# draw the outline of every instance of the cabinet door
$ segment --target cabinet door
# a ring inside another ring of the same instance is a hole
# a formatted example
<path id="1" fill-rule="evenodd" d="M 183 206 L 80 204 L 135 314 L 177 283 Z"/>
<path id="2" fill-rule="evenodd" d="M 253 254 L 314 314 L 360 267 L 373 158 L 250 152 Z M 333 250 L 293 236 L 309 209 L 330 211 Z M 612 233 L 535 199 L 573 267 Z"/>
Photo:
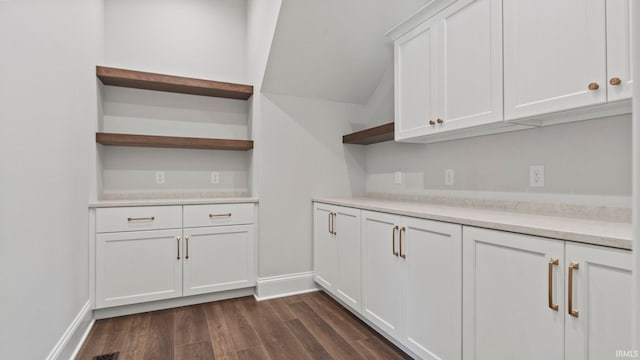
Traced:
<path id="1" fill-rule="evenodd" d="M 606 77 L 605 0 L 504 0 L 504 78 L 505 116 L 507 120 L 553 112 L 606 102 Z M 589 90 L 589 83 L 597 83 L 600 87 L 596 90 Z"/>
<path id="2" fill-rule="evenodd" d="M 403 312 L 403 289 L 405 280 L 403 276 L 403 259 L 393 253 L 399 251 L 396 225 L 402 219 L 398 216 L 374 212 L 362 211 L 363 283 L 363 313 L 365 317 L 388 334 L 397 338 L 400 336 L 401 321 Z M 395 235 L 395 248 L 392 246 Z"/>
<path id="3" fill-rule="evenodd" d="M 565 360 L 597 359 L 616 359 L 616 351 L 622 351 L 632 349 L 632 291 L 632 256 L 630 251 L 603 248 L 594 246 L 566 244 L 566 265 L 571 262 L 577 263 L 580 268 L 573 270 L 573 284 L 572 288 L 567 287 L 567 292 L 571 291 L 573 296 L 573 309 L 578 310 L 577 317 L 565 313 L 566 319 L 565 327 L 566 347 Z"/>
<path id="4" fill-rule="evenodd" d="M 149 231 L 96 234 L 96 308 L 102 308 L 178 297 L 182 295 L 182 258 L 181 243 L 182 235 L 181 230 L 157 230 Z"/>
<path id="5" fill-rule="evenodd" d="M 405 334 L 402 339 L 410 349 L 424 359 L 461 359 L 462 329 L 462 225 L 409 218 L 405 218 L 402 240 L 403 252 L 405 256 L 407 286 L 405 301 Z"/>
<path id="6" fill-rule="evenodd" d="M 463 0 L 455 3 L 443 11 L 439 17 L 438 46 L 439 101 L 438 116 L 443 122 L 436 125 L 439 131 L 452 130 L 503 121 L 502 38 L 502 17 L 501 0 Z"/>
<path id="7" fill-rule="evenodd" d="M 607 26 L 607 70 L 608 100 L 613 101 L 630 98 L 632 94 L 631 56 L 632 34 L 632 14 L 631 7 L 634 6 L 632 0 L 606 0 Z M 619 79 L 619 83 L 614 80 Z"/>
<path id="8" fill-rule="evenodd" d="M 521 360 L 562 359 L 564 351 L 564 326 L 563 277 L 564 242 L 464 226 L 463 231 L 463 311 L 465 315 L 463 321 L 463 359 L 471 360 L 517 359 Z M 557 310 L 550 308 L 548 302 L 551 291 L 552 303 L 558 305 Z M 550 262 L 557 259 L 559 264 L 549 266 Z M 549 281 L 549 270 L 551 270 L 551 285 Z"/>
<path id="9" fill-rule="evenodd" d="M 437 110 L 437 78 L 436 51 L 437 47 L 436 38 L 437 27 L 436 18 L 422 24 L 397 40 L 394 45 L 395 53 L 395 139 L 400 140 L 423 135 L 437 131 L 436 127 L 429 125 L 429 120 L 435 121 Z"/>
<path id="10" fill-rule="evenodd" d="M 336 238 L 332 233 L 335 226 L 333 215 L 333 207 L 325 204 L 316 203 L 314 207 L 314 240 L 313 244 L 314 254 L 314 275 L 315 281 L 327 290 L 334 292 L 335 281 L 337 277 L 337 245 Z"/>
<path id="11" fill-rule="evenodd" d="M 337 262 L 338 274 L 336 284 L 336 295 L 349 306 L 359 312 L 361 309 L 361 269 L 360 214 L 360 210 L 351 208 L 340 207 L 336 207 L 335 212 L 335 229 L 337 244 Z"/>
<path id="12" fill-rule="evenodd" d="M 183 292 L 185 296 L 255 286 L 254 244 L 253 225 L 244 225 L 240 226 L 226 226 L 184 229 L 184 280 Z"/>

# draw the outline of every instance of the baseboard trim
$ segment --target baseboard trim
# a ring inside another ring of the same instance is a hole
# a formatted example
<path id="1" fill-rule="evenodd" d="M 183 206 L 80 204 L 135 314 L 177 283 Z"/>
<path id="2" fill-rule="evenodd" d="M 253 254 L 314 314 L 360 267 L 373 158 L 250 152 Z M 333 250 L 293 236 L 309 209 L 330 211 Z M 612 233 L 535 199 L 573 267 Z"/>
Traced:
<path id="1" fill-rule="evenodd" d="M 94 322 L 93 315 L 91 309 L 92 307 L 90 299 L 85 304 L 54 347 L 46 358 L 47 360 L 70 359 L 74 358 L 87 336 Z"/>
<path id="2" fill-rule="evenodd" d="M 258 302 L 260 301 L 300 294 L 317 291 L 319 290 L 314 281 L 314 274 L 312 270 L 308 272 L 298 273 L 260 278 L 257 281 L 256 292 L 254 296 Z"/>
<path id="3" fill-rule="evenodd" d="M 229 290 L 220 292 L 168 299 L 143 303 L 98 309 L 93 312 L 96 319 L 101 319 L 140 313 L 178 307 L 198 304 L 235 298 L 254 295 L 254 287 L 248 288 Z"/>

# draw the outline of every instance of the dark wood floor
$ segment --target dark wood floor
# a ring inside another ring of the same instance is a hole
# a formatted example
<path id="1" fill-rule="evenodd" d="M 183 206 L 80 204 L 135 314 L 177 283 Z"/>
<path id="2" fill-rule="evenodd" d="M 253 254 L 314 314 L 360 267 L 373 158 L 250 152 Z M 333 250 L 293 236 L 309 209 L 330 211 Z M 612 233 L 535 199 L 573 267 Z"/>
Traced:
<path id="1" fill-rule="evenodd" d="M 119 351 L 118 360 L 141 359 L 161 360 L 166 359 L 269 359 L 273 360 L 288 359 L 296 360 L 309 359 L 408 359 L 409 357 L 391 344 L 321 291 L 307 294 L 259 302 L 252 297 L 241 298 L 101 320 L 97 320 L 76 360 L 89 360 L 97 355 Z"/>

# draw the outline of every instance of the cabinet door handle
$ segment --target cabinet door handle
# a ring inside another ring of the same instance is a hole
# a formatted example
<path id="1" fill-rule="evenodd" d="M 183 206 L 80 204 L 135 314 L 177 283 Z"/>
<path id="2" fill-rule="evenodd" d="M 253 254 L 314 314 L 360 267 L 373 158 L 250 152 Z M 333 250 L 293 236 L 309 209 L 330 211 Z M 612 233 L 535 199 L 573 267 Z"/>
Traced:
<path id="1" fill-rule="evenodd" d="M 392 253 L 394 256 L 398 256 L 399 254 L 396 250 L 395 242 L 396 236 L 396 231 L 400 228 L 397 225 L 393 227 L 392 232 Z"/>
<path id="2" fill-rule="evenodd" d="M 189 242 L 190 236 L 185 236 L 186 248 L 186 250 L 185 259 L 189 259 Z"/>
<path id="3" fill-rule="evenodd" d="M 332 227 L 332 212 L 329 212 L 328 215 L 328 232 L 331 234 L 333 234 Z"/>
<path id="4" fill-rule="evenodd" d="M 231 217 L 232 215 L 232 213 L 225 213 L 221 214 L 209 214 L 210 219 L 211 218 L 224 217 Z"/>
<path id="5" fill-rule="evenodd" d="M 177 245 L 177 260 L 180 260 L 180 241 L 181 237 L 177 236 L 176 235 Z"/>
<path id="6" fill-rule="evenodd" d="M 148 217 L 128 217 L 127 220 L 128 222 L 137 221 L 151 221 L 155 220 L 155 216 L 152 216 Z"/>
<path id="7" fill-rule="evenodd" d="M 574 270 L 579 270 L 579 263 L 571 262 L 568 267 L 568 314 L 575 317 L 579 317 L 579 311 L 574 309 L 573 308 L 573 274 Z"/>
<path id="8" fill-rule="evenodd" d="M 594 82 L 593 82 L 588 85 L 588 89 L 594 91 L 594 90 L 598 90 L 599 88 L 599 84 Z"/>
<path id="9" fill-rule="evenodd" d="M 444 121 L 441 119 L 439 118 L 435 121 L 439 124 L 443 124 Z"/>
<path id="10" fill-rule="evenodd" d="M 337 213 L 334 212 L 333 214 L 333 218 L 332 225 L 333 235 L 337 235 L 337 233 L 335 229 L 335 224 Z"/>
<path id="11" fill-rule="evenodd" d="M 617 77 L 614 77 L 610 79 L 609 83 L 613 86 L 617 86 L 621 84 L 622 83 L 621 79 Z"/>
<path id="12" fill-rule="evenodd" d="M 429 120 L 429 125 L 433 126 L 437 123 L 435 121 L 431 120 Z"/>
<path id="13" fill-rule="evenodd" d="M 406 259 L 406 254 L 403 253 L 403 233 L 406 232 L 406 228 L 404 227 L 402 227 L 399 231 L 399 256 L 403 258 L 404 259 Z"/>
<path id="14" fill-rule="evenodd" d="M 557 259 L 552 258 L 549 262 L 548 267 L 548 304 L 549 308 L 555 311 L 558 311 L 559 307 L 559 305 L 553 303 L 553 267 L 559 265 L 559 260 Z"/>

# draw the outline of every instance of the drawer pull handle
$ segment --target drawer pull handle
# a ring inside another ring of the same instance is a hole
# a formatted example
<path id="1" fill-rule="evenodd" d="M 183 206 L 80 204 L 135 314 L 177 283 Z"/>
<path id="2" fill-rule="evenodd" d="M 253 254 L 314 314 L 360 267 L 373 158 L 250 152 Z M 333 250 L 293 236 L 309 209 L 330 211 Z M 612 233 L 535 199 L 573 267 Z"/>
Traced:
<path id="1" fill-rule="evenodd" d="M 402 227 L 399 231 L 399 255 L 401 258 L 406 259 L 406 255 L 403 251 L 403 233 L 407 232 L 405 227 Z"/>
<path id="2" fill-rule="evenodd" d="M 209 214 L 210 219 L 211 218 L 226 217 L 231 217 L 232 215 L 232 213 L 226 213 L 222 214 Z"/>
<path id="3" fill-rule="evenodd" d="M 568 268 L 568 314 L 574 317 L 579 317 L 579 311 L 574 309 L 573 308 L 573 274 L 574 270 L 579 270 L 579 263 L 571 262 Z"/>
<path id="4" fill-rule="evenodd" d="M 127 220 L 128 222 L 137 221 L 151 221 L 155 220 L 155 216 L 150 216 L 152 217 L 128 217 Z"/>
<path id="5" fill-rule="evenodd" d="M 559 265 L 559 259 L 558 259 L 552 258 L 554 259 L 551 259 L 548 265 L 548 304 L 549 308 L 555 311 L 558 311 L 559 307 L 559 305 L 553 303 L 553 267 Z"/>
<path id="6" fill-rule="evenodd" d="M 400 226 L 395 225 L 392 230 L 392 252 L 394 256 L 398 256 L 399 254 L 396 250 L 396 244 L 395 246 L 396 238 L 396 233 L 399 227 Z"/>
<path id="7" fill-rule="evenodd" d="M 185 259 L 189 259 L 189 242 L 190 236 L 185 236 L 186 248 L 186 250 Z"/>
<path id="8" fill-rule="evenodd" d="M 177 245 L 177 260 L 180 260 L 180 241 L 181 237 L 177 236 L 176 235 Z"/>

